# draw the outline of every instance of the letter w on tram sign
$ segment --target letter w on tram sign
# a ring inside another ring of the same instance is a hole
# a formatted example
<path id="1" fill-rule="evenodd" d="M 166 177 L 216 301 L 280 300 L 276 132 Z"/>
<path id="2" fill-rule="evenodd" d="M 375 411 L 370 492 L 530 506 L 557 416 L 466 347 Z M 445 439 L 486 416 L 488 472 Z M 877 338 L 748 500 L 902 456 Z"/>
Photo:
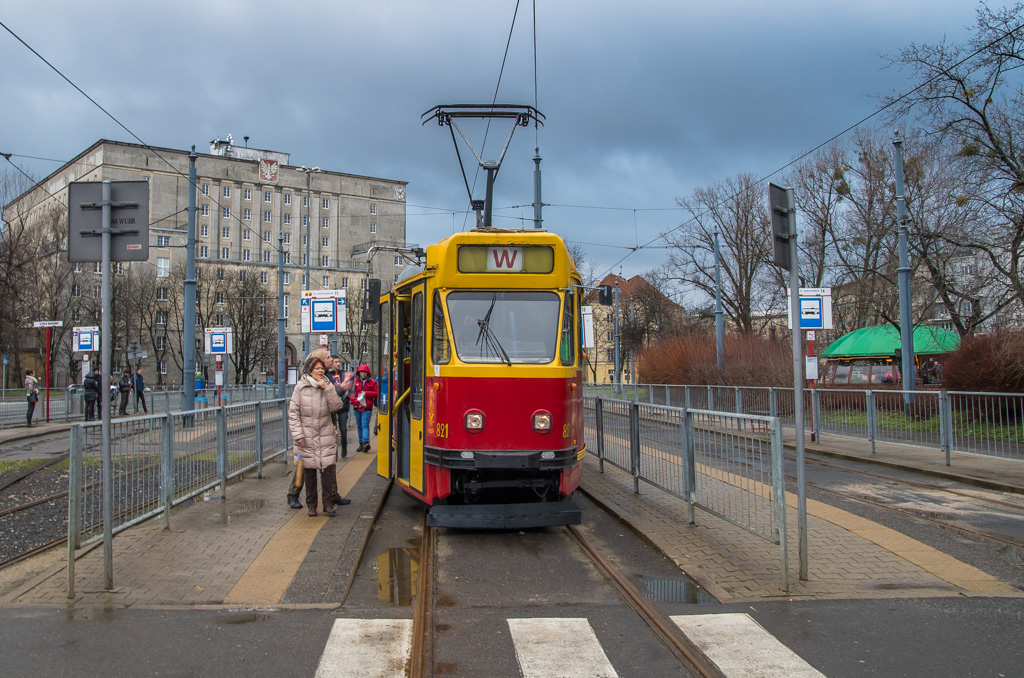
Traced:
<path id="1" fill-rule="evenodd" d="M 523 252 L 522 248 L 510 247 L 492 247 L 488 249 L 487 266 L 487 271 L 522 271 L 523 265 Z"/>

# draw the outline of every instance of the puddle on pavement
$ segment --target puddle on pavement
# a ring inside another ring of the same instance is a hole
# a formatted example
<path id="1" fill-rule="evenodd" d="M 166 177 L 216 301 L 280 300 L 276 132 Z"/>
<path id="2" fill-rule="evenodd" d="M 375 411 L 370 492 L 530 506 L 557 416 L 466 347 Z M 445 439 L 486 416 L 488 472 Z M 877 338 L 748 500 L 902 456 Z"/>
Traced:
<path id="1" fill-rule="evenodd" d="M 403 607 L 412 605 L 418 592 L 419 564 L 419 553 L 417 548 L 391 548 L 377 556 L 376 565 L 378 592 L 378 598 L 381 602 Z"/>
<path id="2" fill-rule="evenodd" d="M 717 605 L 718 601 L 704 589 L 691 580 L 644 579 L 640 584 L 639 588 L 644 597 L 655 602 L 696 604 L 701 605 Z"/>
<path id="3" fill-rule="evenodd" d="M 262 499 L 257 499 L 253 500 L 246 500 L 238 502 L 234 502 L 224 508 L 229 509 L 227 513 L 221 512 L 212 513 L 209 517 L 210 520 L 219 520 L 228 523 L 233 519 L 254 513 L 265 506 L 266 500 Z"/>

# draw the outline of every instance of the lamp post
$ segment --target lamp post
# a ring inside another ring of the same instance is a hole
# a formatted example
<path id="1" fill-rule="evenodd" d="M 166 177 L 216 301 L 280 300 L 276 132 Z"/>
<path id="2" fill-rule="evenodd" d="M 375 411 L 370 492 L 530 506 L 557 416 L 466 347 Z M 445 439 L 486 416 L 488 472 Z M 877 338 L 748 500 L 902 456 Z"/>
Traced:
<path id="1" fill-rule="evenodd" d="M 310 288 L 310 253 L 311 231 L 311 205 L 310 178 L 312 173 L 317 173 L 321 172 L 319 167 L 308 168 L 304 166 L 297 168 L 297 171 L 306 173 L 307 185 L 307 192 L 306 201 L 307 205 L 306 224 L 305 280 L 304 288 L 307 292 Z M 308 355 L 310 348 L 310 333 L 306 332 L 303 342 L 304 351 L 304 355 Z"/>

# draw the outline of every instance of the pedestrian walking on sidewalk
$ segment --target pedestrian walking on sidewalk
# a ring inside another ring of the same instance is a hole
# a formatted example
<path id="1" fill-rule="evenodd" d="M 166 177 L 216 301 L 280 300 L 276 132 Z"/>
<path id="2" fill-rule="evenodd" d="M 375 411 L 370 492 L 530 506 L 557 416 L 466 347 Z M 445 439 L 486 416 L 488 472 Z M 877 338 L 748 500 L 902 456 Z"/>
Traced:
<path id="1" fill-rule="evenodd" d="M 100 367 L 95 367 L 92 373 L 86 376 L 83 382 L 84 397 L 85 405 L 85 421 L 91 421 L 95 419 L 97 415 L 102 417 L 102 401 L 99 397 L 101 385 L 100 371 Z"/>
<path id="2" fill-rule="evenodd" d="M 319 470 L 322 492 L 324 513 L 329 516 L 337 515 L 331 498 L 337 493 L 336 481 L 336 455 L 337 445 L 334 433 L 334 425 L 331 413 L 342 408 L 342 403 L 332 383 L 325 376 L 325 361 L 318 357 L 313 359 L 309 367 L 309 374 L 303 376 L 294 388 L 288 411 L 289 428 L 295 444 L 296 453 L 301 457 L 308 515 L 317 516 L 317 474 Z M 341 504 L 349 503 L 348 499 L 341 499 Z"/>
<path id="3" fill-rule="evenodd" d="M 138 414 L 140 400 L 144 414 L 148 414 L 148 410 L 145 398 L 145 384 L 141 368 L 137 368 L 135 374 L 132 378 L 132 386 L 135 392 L 135 413 Z"/>
<path id="4" fill-rule="evenodd" d="M 37 379 L 35 378 L 33 369 L 27 369 L 24 384 L 27 402 L 27 427 L 34 427 L 32 421 L 35 407 L 38 401 L 38 396 L 39 392 Z"/>
<path id="5" fill-rule="evenodd" d="M 120 397 L 119 415 L 126 416 L 132 389 L 132 380 L 130 370 L 124 370 L 122 375 L 118 381 L 117 386 Z"/>
<path id="6" fill-rule="evenodd" d="M 359 439 L 359 446 L 356 451 L 370 452 L 369 438 L 370 432 L 370 422 L 375 401 L 378 395 L 378 389 L 376 381 L 372 378 L 370 369 L 367 364 L 362 364 L 358 367 L 349 398 L 355 413 Z"/>
<path id="7" fill-rule="evenodd" d="M 296 466 L 293 481 L 287 494 L 288 503 L 291 508 L 296 509 L 302 508 L 302 504 L 299 501 L 299 496 L 302 490 L 304 474 L 302 464 L 297 461 L 301 456 L 301 452 L 296 449 Z M 329 353 L 326 348 L 317 348 L 310 352 L 307 356 L 303 364 L 301 375 L 303 377 L 309 374 L 314 359 L 318 358 L 326 363 Z"/>

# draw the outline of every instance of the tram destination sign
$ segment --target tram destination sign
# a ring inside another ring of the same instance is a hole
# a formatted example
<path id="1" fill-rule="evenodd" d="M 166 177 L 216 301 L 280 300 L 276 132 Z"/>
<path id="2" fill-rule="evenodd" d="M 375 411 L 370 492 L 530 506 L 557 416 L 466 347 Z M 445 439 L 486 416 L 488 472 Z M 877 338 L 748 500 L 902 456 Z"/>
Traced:
<path id="1" fill-rule="evenodd" d="M 110 183 L 111 261 L 146 261 L 149 257 L 149 181 L 115 181 Z M 68 262 L 102 262 L 102 201 L 103 182 L 72 182 L 69 186 L 69 227 Z"/>

